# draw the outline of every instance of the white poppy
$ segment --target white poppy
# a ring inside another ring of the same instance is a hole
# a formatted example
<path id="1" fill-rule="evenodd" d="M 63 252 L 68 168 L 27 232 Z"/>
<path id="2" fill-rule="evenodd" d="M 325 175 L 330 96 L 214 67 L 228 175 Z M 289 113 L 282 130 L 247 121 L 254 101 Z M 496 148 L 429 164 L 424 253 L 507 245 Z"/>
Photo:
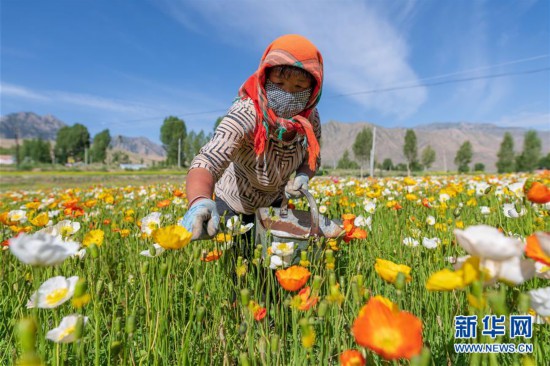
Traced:
<path id="1" fill-rule="evenodd" d="M 445 202 L 449 200 L 450 200 L 450 195 L 445 193 L 443 193 L 439 195 L 439 201 L 441 202 Z"/>
<path id="2" fill-rule="evenodd" d="M 403 239 L 403 244 L 410 247 L 415 247 L 419 245 L 419 241 L 411 237 L 408 237 Z"/>
<path id="3" fill-rule="evenodd" d="M 55 236 L 61 236 L 65 238 L 70 236 L 74 234 L 79 231 L 81 226 L 79 222 L 68 220 L 63 220 L 52 226 L 43 229 L 38 232 L 49 234 Z"/>
<path id="4" fill-rule="evenodd" d="M 76 340 L 76 330 L 78 322 L 81 317 L 80 315 L 70 315 L 64 317 L 61 321 L 58 327 L 51 330 L 46 333 L 46 338 L 54 342 L 59 343 L 70 343 Z M 83 325 L 88 321 L 88 317 L 83 317 Z"/>
<path id="5" fill-rule="evenodd" d="M 86 255 L 86 249 L 84 248 L 82 249 L 80 249 L 74 256 L 79 258 L 80 260 L 84 259 L 84 258 Z"/>
<path id="6" fill-rule="evenodd" d="M 320 206 L 319 207 L 319 213 L 323 214 L 327 212 L 327 207 L 326 205 L 322 205 Z"/>
<path id="7" fill-rule="evenodd" d="M 435 225 L 436 221 L 434 217 L 430 215 L 426 219 L 426 223 L 431 226 Z"/>
<path id="8" fill-rule="evenodd" d="M 506 217 L 511 218 L 517 218 L 522 216 L 526 214 L 526 211 L 524 207 L 521 207 L 520 211 L 518 212 L 514 204 L 504 204 L 502 207 L 503 213 Z"/>
<path id="9" fill-rule="evenodd" d="M 536 274 L 537 277 L 540 278 L 550 280 L 550 266 L 544 264 L 539 262 L 535 262 Z"/>
<path id="10" fill-rule="evenodd" d="M 485 215 L 489 215 L 491 213 L 491 209 L 487 206 L 479 206 L 481 214 Z"/>
<path id="11" fill-rule="evenodd" d="M 497 261 L 485 260 L 480 263 L 481 268 L 493 268 L 497 270 L 493 277 L 497 278 L 499 280 L 509 284 L 517 285 L 521 284 L 530 279 L 535 275 L 536 269 L 533 261 L 529 259 L 522 259 L 519 257 L 512 257 L 512 258 L 499 262 Z"/>
<path id="12" fill-rule="evenodd" d="M 363 217 L 365 216 L 359 215 L 361 216 L 357 216 L 354 221 L 354 225 L 357 227 L 363 227 L 368 225 L 368 218 Z"/>
<path id="13" fill-rule="evenodd" d="M 469 254 L 483 258 L 499 261 L 523 255 L 524 244 L 518 239 L 506 237 L 500 232 L 496 228 L 485 225 L 471 226 L 464 230 L 457 229 L 453 230 L 460 246 L 466 250 Z"/>
<path id="14" fill-rule="evenodd" d="M 436 237 L 432 238 L 428 238 L 424 237 L 422 243 L 423 246 L 429 249 L 433 249 L 437 248 L 441 241 L 440 239 Z"/>
<path id="15" fill-rule="evenodd" d="M 154 249 L 154 253 L 152 254 L 150 249 L 145 250 L 140 252 L 140 255 L 148 257 L 154 257 L 158 256 L 164 252 L 165 250 L 163 247 L 156 243 L 153 244 Z"/>
<path id="16" fill-rule="evenodd" d="M 41 308 L 55 308 L 67 301 L 73 296 L 78 276 L 74 276 L 66 279 L 64 276 L 56 276 L 45 281 L 31 297 L 27 304 L 27 308 L 32 308 L 36 307 Z"/>
<path id="17" fill-rule="evenodd" d="M 26 211 L 22 210 L 11 210 L 13 211 L 9 211 L 7 216 L 8 220 L 12 222 L 16 222 L 21 224 L 26 222 L 27 220 Z"/>
<path id="18" fill-rule="evenodd" d="M 282 257 L 291 256 L 294 252 L 294 246 L 295 246 L 294 242 L 272 242 L 271 251 L 275 254 Z"/>
<path id="19" fill-rule="evenodd" d="M 371 201 L 367 201 L 364 206 L 365 211 L 371 214 L 373 214 L 374 213 L 376 209 L 376 205 L 375 202 Z"/>
<path id="20" fill-rule="evenodd" d="M 148 236 L 152 235 L 152 232 L 156 229 L 160 227 L 161 213 L 159 212 L 154 212 L 150 214 L 141 219 L 141 232 L 146 234 Z"/>
<path id="21" fill-rule="evenodd" d="M 544 287 L 546 288 L 541 288 L 529 291 L 529 293 L 531 300 L 531 308 L 538 314 L 544 317 L 550 316 L 550 287 Z"/>
<path id="22" fill-rule="evenodd" d="M 80 246 L 78 243 L 71 241 L 63 241 L 60 236 L 55 236 L 39 232 L 30 235 L 21 234 L 14 238 L 9 239 L 9 249 L 20 261 L 26 264 L 30 264 L 36 266 L 51 266 L 56 265 L 62 262 L 68 257 L 76 254 Z"/>

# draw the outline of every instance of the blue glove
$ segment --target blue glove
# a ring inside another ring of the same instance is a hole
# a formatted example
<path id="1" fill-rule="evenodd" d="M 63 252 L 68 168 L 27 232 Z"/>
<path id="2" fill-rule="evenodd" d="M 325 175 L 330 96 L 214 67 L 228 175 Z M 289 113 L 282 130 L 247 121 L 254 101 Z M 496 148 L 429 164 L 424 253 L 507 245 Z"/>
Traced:
<path id="1" fill-rule="evenodd" d="M 201 199 L 192 205 L 190 209 L 186 213 L 180 223 L 181 226 L 185 227 L 188 231 L 192 233 L 192 240 L 203 239 L 207 239 L 216 235 L 219 227 L 220 217 L 217 211 L 216 205 L 214 201 L 210 199 Z"/>
<path id="2" fill-rule="evenodd" d="M 286 198 L 296 197 L 300 197 L 301 193 L 297 190 L 301 189 L 308 190 L 308 186 L 309 178 L 307 174 L 303 173 L 298 173 L 293 181 L 289 181 L 285 188 L 285 194 Z"/>

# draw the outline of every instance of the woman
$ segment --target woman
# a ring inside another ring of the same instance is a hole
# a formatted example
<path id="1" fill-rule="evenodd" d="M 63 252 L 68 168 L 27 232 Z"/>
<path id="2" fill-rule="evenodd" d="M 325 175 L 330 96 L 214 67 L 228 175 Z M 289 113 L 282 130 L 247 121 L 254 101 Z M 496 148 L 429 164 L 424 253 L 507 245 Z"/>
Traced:
<path id="1" fill-rule="evenodd" d="M 323 80 L 323 63 L 321 54 L 310 41 L 300 35 L 285 35 L 272 42 L 264 53 L 258 69 L 240 88 L 239 96 L 217 128 L 212 138 L 192 161 L 186 181 L 186 186 L 189 208 L 181 223 L 193 234 L 192 239 L 200 239 L 214 236 L 218 230 L 220 215 L 224 213 L 229 216 L 242 215 L 243 223 L 253 222 L 256 208 L 280 204 L 283 194 L 292 197 L 299 196 L 298 189 L 307 189 L 308 183 L 320 166 L 320 150 L 321 126 L 316 106 L 320 99 Z M 295 173 L 295 178 L 290 182 L 290 177 Z"/>

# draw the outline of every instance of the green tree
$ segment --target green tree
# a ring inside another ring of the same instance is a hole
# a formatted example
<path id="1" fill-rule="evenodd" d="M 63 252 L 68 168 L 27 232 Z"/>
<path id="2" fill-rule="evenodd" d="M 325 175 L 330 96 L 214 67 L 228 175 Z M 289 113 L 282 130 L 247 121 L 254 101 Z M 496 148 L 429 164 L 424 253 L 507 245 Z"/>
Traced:
<path id="1" fill-rule="evenodd" d="M 167 154 L 167 161 L 168 165 L 174 165 L 178 163 L 178 153 L 180 140 L 182 144 L 179 157 L 181 162 L 185 162 L 185 157 L 184 153 L 185 149 L 184 145 L 187 134 L 185 122 L 177 117 L 170 116 L 165 119 L 161 128 L 160 139 Z"/>
<path id="2" fill-rule="evenodd" d="M 474 166 L 474 171 L 479 172 L 484 172 L 485 170 L 485 165 L 482 163 L 476 163 Z"/>
<path id="3" fill-rule="evenodd" d="M 538 167 L 540 169 L 550 169 L 550 153 L 549 153 L 544 157 L 543 157 L 539 160 Z"/>
<path id="4" fill-rule="evenodd" d="M 92 162 L 99 162 L 104 163 L 107 155 L 107 149 L 111 141 L 110 133 L 108 129 L 105 129 L 94 136 L 93 141 L 90 153 Z"/>
<path id="5" fill-rule="evenodd" d="M 421 158 L 422 164 L 427 168 L 425 169 L 429 169 L 433 163 L 434 163 L 436 158 L 436 154 L 435 150 L 430 146 L 432 145 L 427 145 L 423 150 L 421 154 Z"/>
<path id="6" fill-rule="evenodd" d="M 56 160 L 62 163 L 66 163 L 69 156 L 73 156 L 76 161 L 82 161 L 84 158 L 85 151 L 90 145 L 90 134 L 85 126 L 77 123 L 72 126 L 64 126 L 58 131 L 56 140 L 55 151 Z"/>
<path id="7" fill-rule="evenodd" d="M 363 169 L 365 165 L 369 166 L 368 165 L 370 158 L 370 153 L 372 149 L 373 139 L 373 134 L 371 128 L 364 127 L 357 135 L 352 147 L 355 158 L 359 160 L 360 164 L 361 172 L 361 177 L 363 177 Z"/>
<path id="8" fill-rule="evenodd" d="M 51 146 L 49 141 L 45 141 L 40 138 L 36 139 L 24 140 L 22 145 L 19 151 L 20 154 L 19 161 L 23 161 L 37 163 L 51 163 Z"/>
<path id="9" fill-rule="evenodd" d="M 359 166 L 356 161 L 351 160 L 349 155 L 350 155 L 348 150 L 346 149 L 342 157 L 338 162 L 337 167 L 339 169 L 355 169 L 359 168 Z"/>
<path id="10" fill-rule="evenodd" d="M 509 132 L 506 132 L 501 143 L 499 151 L 497 154 L 498 159 L 496 165 L 498 173 L 510 173 L 515 170 L 514 143 L 512 136 Z"/>
<path id="11" fill-rule="evenodd" d="M 394 168 L 394 166 L 392 160 L 389 158 L 385 158 L 381 166 L 381 169 L 388 171 L 393 170 Z"/>
<path id="12" fill-rule="evenodd" d="M 410 175 L 411 166 L 417 161 L 417 140 L 415 132 L 411 128 L 406 131 L 404 142 L 403 152 L 407 162 L 407 174 Z"/>
<path id="13" fill-rule="evenodd" d="M 465 141 L 460 147 L 455 157 L 454 162 L 457 166 L 460 173 L 465 173 L 469 172 L 469 165 L 471 162 L 473 155 L 472 145 L 469 141 Z"/>
<path id="14" fill-rule="evenodd" d="M 516 158 L 517 170 L 524 172 L 531 172 L 537 167 L 539 160 L 541 156 L 541 141 L 536 131 L 534 130 L 530 130 L 525 133 L 524 138 L 523 152 Z"/>

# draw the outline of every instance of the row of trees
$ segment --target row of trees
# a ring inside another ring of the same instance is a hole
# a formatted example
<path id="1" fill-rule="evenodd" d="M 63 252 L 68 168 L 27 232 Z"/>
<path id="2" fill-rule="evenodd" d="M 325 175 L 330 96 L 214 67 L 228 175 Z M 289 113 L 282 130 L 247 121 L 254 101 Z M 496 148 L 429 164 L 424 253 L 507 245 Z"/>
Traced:
<path id="1" fill-rule="evenodd" d="M 525 172 L 531 172 L 538 168 L 550 169 L 550 153 L 543 157 L 541 156 L 542 150 L 541 140 L 535 130 L 530 130 L 525 133 L 523 151 L 519 154 L 514 153 L 514 142 L 511 134 L 506 132 L 497 155 L 498 159 L 496 166 L 499 173 L 514 172 L 518 171 Z M 394 165 L 391 159 L 387 158 L 381 163 L 375 164 L 377 168 L 385 170 L 406 170 L 409 175 L 411 171 L 418 171 L 431 168 L 436 159 L 436 152 L 429 144 L 418 154 L 417 139 L 414 130 L 408 129 L 405 134 L 403 149 L 406 163 Z M 351 160 L 349 150 L 345 151 L 337 166 L 340 169 L 361 169 L 361 176 L 364 167 L 370 162 L 373 143 L 373 133 L 371 129 L 364 127 L 357 135 L 352 147 L 353 153 L 357 161 Z M 465 141 L 457 150 L 454 161 L 458 171 L 464 173 L 469 172 L 473 156 L 473 147 L 470 141 Z M 473 168 L 474 171 L 485 171 L 485 166 L 481 163 L 476 163 Z"/>
<path id="2" fill-rule="evenodd" d="M 18 166 L 21 162 L 28 163 L 52 163 L 83 162 L 106 163 L 108 150 L 111 142 L 110 130 L 106 129 L 98 133 L 91 139 L 87 126 L 77 123 L 71 126 L 65 126 L 58 130 L 54 144 L 39 138 L 37 139 L 24 140 L 20 146 L 18 141 L 14 152 Z M 211 137 L 211 133 L 207 135 L 204 131 L 187 133 L 185 122 L 177 117 L 171 116 L 165 118 L 160 130 L 160 137 L 163 148 L 167 153 L 166 165 L 182 165 L 189 164 L 192 158 L 198 153 L 200 149 Z M 127 154 L 118 151 L 113 153 L 110 160 L 116 163 L 126 163 L 131 162 Z M 220 117 L 216 122 L 215 126 L 219 125 Z"/>

